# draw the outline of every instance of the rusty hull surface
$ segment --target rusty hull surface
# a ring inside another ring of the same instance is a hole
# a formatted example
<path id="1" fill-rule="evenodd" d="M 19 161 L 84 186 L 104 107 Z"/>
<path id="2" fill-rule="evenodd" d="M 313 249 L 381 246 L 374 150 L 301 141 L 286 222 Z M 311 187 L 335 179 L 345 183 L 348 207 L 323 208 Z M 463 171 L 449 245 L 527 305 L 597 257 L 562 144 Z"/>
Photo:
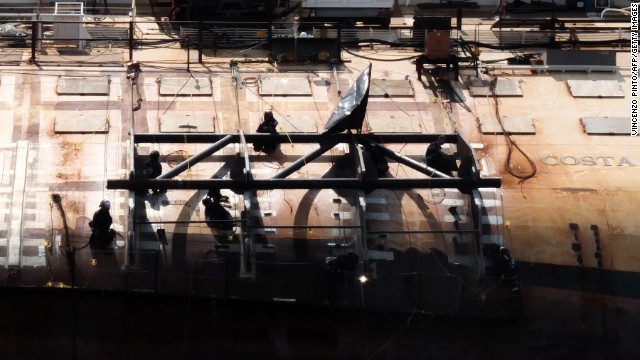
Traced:
<path id="1" fill-rule="evenodd" d="M 534 120 L 535 134 L 511 136 L 538 168 L 534 178 L 521 182 L 504 170 L 509 148 L 503 135 L 485 135 L 480 130 L 479 118 L 495 113 L 496 105 L 492 97 L 471 97 L 467 89 L 465 106 L 441 100 L 430 81 L 418 81 L 411 61 L 374 61 L 414 56 L 413 51 L 397 49 L 372 50 L 365 48 L 342 54 L 346 63 L 338 68 L 338 85 L 327 65 L 275 65 L 257 62 L 239 63 L 240 82 L 235 86 L 229 68 L 229 59 L 266 59 L 263 51 L 205 53 L 204 64 L 190 64 L 191 75 L 211 78 L 211 96 L 160 96 L 158 77 L 188 79 L 185 50 L 175 47 L 134 51 L 134 57 L 143 67 L 137 82 L 139 93 L 133 92 L 122 65 L 76 67 L 68 63 L 0 67 L 0 165 L 0 208 L 5 220 L 0 226 L 0 274 L 8 287 L 67 287 L 73 282 L 82 289 L 159 291 L 168 294 L 203 294 L 230 291 L 238 297 L 273 302 L 273 297 L 287 297 L 289 286 L 309 290 L 303 297 L 314 298 L 318 285 L 297 282 L 291 274 L 317 271 L 305 265 L 260 266 L 260 263 L 299 264 L 320 263 L 331 254 L 327 243 L 349 242 L 352 230 L 313 227 L 354 225 L 355 193 L 336 190 L 265 190 L 257 192 L 264 242 L 274 247 L 257 254 L 256 280 L 231 283 L 231 290 L 215 289 L 223 273 L 237 272 L 237 253 L 216 249 L 216 245 L 237 245 L 239 234 L 220 234 L 206 227 L 201 203 L 205 190 L 171 190 L 164 194 L 137 196 L 132 205 L 127 190 L 106 190 L 106 179 L 127 179 L 132 160 L 130 133 L 160 133 L 160 117 L 171 112 L 213 112 L 215 133 L 254 132 L 263 111 L 270 109 L 282 125 L 303 117 L 321 132 L 342 91 L 372 61 L 372 78 L 411 81 L 414 97 L 376 97 L 369 100 L 368 115 L 415 123 L 422 133 L 460 133 L 475 147 L 483 176 L 501 176 L 503 186 L 491 194 L 497 208 L 486 216 L 493 217 L 496 240 L 509 248 L 522 277 L 523 316 L 518 324 L 487 325 L 506 340 L 504 344 L 487 334 L 459 349 L 454 335 L 440 337 L 441 346 L 431 343 L 405 348 L 401 344 L 422 341 L 405 334 L 379 355 L 387 359 L 429 355 L 445 358 L 502 358 L 506 350 L 520 358 L 638 358 L 634 336 L 638 331 L 640 305 L 639 216 L 640 143 L 632 136 L 587 136 L 580 121 L 581 117 L 628 117 L 630 73 L 625 69 L 615 73 L 496 71 L 497 77 L 519 81 L 523 96 L 497 98 L 500 116 L 526 116 Z M 194 359 L 214 346 L 223 346 L 222 354 L 255 356 L 266 351 L 278 358 L 305 357 L 309 348 L 323 358 L 371 355 L 386 339 L 374 334 L 367 349 L 363 326 L 342 319 L 327 327 L 345 325 L 326 345 L 323 341 L 296 338 L 276 306 L 273 317 L 248 309 L 272 335 L 260 338 L 244 353 L 232 349 L 251 343 L 225 333 L 223 324 L 206 329 L 218 339 L 184 333 Z M 419 189 L 403 191 L 378 190 L 366 195 L 370 231 L 453 230 L 468 213 L 468 206 L 460 205 L 457 218 L 448 209 L 459 198 L 452 189 Z M 454 244 L 450 234 L 411 235 L 391 234 L 368 239 L 369 248 L 391 250 L 409 260 L 394 270 L 408 275 L 420 269 L 418 264 L 432 247 L 451 254 Z M 114 227 L 123 241 L 131 227 L 129 207 L 134 204 L 139 210 L 133 220 L 138 237 L 137 252 L 128 258 L 123 245 L 106 252 L 89 247 L 89 222 L 101 199 L 111 199 Z M 161 357 L 184 355 L 183 342 L 158 335 L 157 341 L 121 335 L 107 341 L 96 333 L 78 340 L 88 348 L 105 346 L 111 355 L 121 353 L 117 346 L 136 339 L 141 346 L 129 345 L 128 349 Z M 53 131 L 57 111 L 101 111 L 110 127 L 109 133 L 60 134 Z M 278 157 L 250 151 L 255 178 L 266 178 L 318 145 L 283 143 Z M 159 150 L 165 172 L 184 159 L 205 149 L 209 144 L 140 144 L 134 162 L 139 167 L 151 150 Z M 612 79 L 621 83 L 625 98 L 573 98 L 566 80 Z M 184 179 L 209 179 L 216 173 L 226 177 L 240 150 L 234 144 L 178 176 Z M 110 77 L 109 96 L 55 94 L 60 76 Z M 313 96 L 259 96 L 255 80 L 261 77 L 308 79 Z M 389 294 L 371 294 L 372 308 L 407 311 L 413 298 L 403 292 L 412 279 L 380 276 L 389 284 Z M 331 170 L 339 175 L 347 148 L 337 147 L 291 176 L 295 178 L 320 178 Z M 433 313 L 451 314 L 459 305 L 446 304 L 448 293 L 457 291 L 448 281 L 431 286 Z M 500 302 L 483 304 L 494 288 L 481 288 L 477 298 L 460 300 L 476 304 L 483 315 L 503 315 Z M 427 144 L 389 146 L 419 161 Z M 69 342 L 43 335 L 42 345 L 68 353 Z M 213 317 L 230 326 L 235 321 L 207 308 L 200 315 L 186 312 L 187 318 Z M 231 199 L 230 211 L 237 218 L 244 206 L 242 196 L 223 190 Z M 529 165 L 521 154 L 514 153 L 510 163 L 515 172 L 526 173 Z M 28 343 L 29 329 L 3 335 L 6 342 Z M 403 177 L 416 175 L 412 170 L 391 162 L 390 176 Z M 19 265 L 9 266 L 10 245 L 19 241 Z M 135 312 L 125 304 L 145 307 L 144 301 L 117 302 L 113 310 Z M 71 278 L 68 246 L 75 249 L 77 274 Z M 125 61 L 128 54 L 114 50 L 104 56 Z M 427 260 L 428 269 L 446 275 L 447 269 Z M 168 325 L 158 325 L 181 340 L 183 332 Z M 343 335 L 363 345 L 347 350 Z M 143 100 L 140 110 L 132 112 L 132 101 L 140 96 Z M 51 200 L 52 194 L 60 194 L 63 213 Z M 479 331 L 463 336 L 476 337 L 483 330 L 482 322 L 471 327 Z M 619 65 L 628 65 L 628 54 L 618 54 Z M 426 336 L 430 332 L 413 324 L 411 330 Z M 83 303 L 86 314 L 99 314 L 87 303 Z M 457 330 L 431 325 L 450 335 Z M 15 306 L 19 295 L 3 300 Z M 97 323 L 108 324 L 108 317 L 97 316 Z M 206 276 L 192 282 L 195 270 Z M 144 332 L 129 319 L 122 322 Z M 289 339 L 287 348 L 280 347 L 282 338 Z M 138 315 L 130 317 L 144 323 L 147 319 Z M 403 320 L 389 326 L 402 329 Z M 72 331 L 58 324 L 54 329 Z M 221 345 L 221 337 L 233 345 Z M 309 325 L 297 324 L 303 332 Z M 296 229 L 278 228 L 294 224 Z M 276 285 L 263 286 L 272 279 Z"/>

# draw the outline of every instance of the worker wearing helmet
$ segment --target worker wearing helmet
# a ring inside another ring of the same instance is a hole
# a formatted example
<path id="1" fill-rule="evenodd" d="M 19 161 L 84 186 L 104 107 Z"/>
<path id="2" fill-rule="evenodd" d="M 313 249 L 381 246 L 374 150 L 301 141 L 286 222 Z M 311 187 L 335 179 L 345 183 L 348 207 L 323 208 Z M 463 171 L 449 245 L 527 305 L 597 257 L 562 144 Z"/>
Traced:
<path id="1" fill-rule="evenodd" d="M 159 151 L 154 150 L 149 153 L 149 159 L 144 165 L 143 174 L 146 179 L 155 179 L 162 174 L 162 168 L 161 164 L 159 160 L 160 156 Z M 162 191 L 159 189 L 152 189 L 153 193 L 157 193 Z"/>
<path id="2" fill-rule="evenodd" d="M 154 179 L 161 175 L 162 171 L 162 167 L 159 161 L 160 155 L 158 151 L 154 150 L 149 153 L 149 160 L 145 163 L 143 173 L 149 179 Z"/>
<path id="3" fill-rule="evenodd" d="M 423 159 L 427 164 L 429 166 L 447 175 L 452 176 L 452 171 L 458 171 L 454 156 L 445 153 L 442 149 L 442 145 L 445 144 L 446 140 L 444 136 L 440 135 L 436 141 L 429 144 L 425 155 Z"/>
<path id="4" fill-rule="evenodd" d="M 94 214 L 92 220 L 89 224 L 91 228 L 92 232 L 90 240 L 95 246 L 104 247 L 108 246 L 112 242 L 112 237 L 109 230 L 113 222 L 110 212 L 110 203 L 107 199 L 100 202 L 99 209 Z"/>
<path id="5" fill-rule="evenodd" d="M 207 221 L 207 225 L 211 228 L 214 228 L 218 230 L 227 231 L 233 230 L 233 218 L 228 210 L 227 211 L 220 202 L 223 197 L 214 198 L 207 196 L 201 201 L 205 209 L 205 220 Z"/>
<path id="6" fill-rule="evenodd" d="M 263 115 L 263 121 L 259 125 L 255 133 L 261 133 L 274 135 L 278 135 L 277 126 L 278 126 L 278 122 L 275 118 L 271 110 L 266 110 Z M 280 144 L 276 142 L 254 142 L 253 146 L 255 151 L 261 151 L 267 154 L 271 154 L 276 150 L 280 148 Z"/>

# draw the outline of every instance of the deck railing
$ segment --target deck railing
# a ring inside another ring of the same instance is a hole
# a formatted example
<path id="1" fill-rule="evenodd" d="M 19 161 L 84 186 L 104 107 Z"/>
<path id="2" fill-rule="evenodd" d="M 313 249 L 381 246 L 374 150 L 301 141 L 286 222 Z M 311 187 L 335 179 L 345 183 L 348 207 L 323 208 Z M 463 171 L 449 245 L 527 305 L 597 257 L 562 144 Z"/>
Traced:
<path id="1" fill-rule="evenodd" d="M 102 48 L 127 50 L 129 57 L 123 60 L 133 60 L 134 50 L 158 47 L 172 47 L 181 48 L 186 52 L 197 51 L 197 61 L 202 63 L 204 53 L 215 58 L 217 50 L 224 49 L 239 51 L 256 48 L 271 49 L 271 40 L 286 38 L 304 38 L 336 39 L 339 47 L 373 46 L 374 44 L 419 49 L 423 47 L 425 31 L 402 28 L 381 29 L 377 28 L 340 29 L 333 25 L 320 25 L 295 32 L 284 24 L 270 26 L 266 23 L 245 24 L 242 28 L 233 23 L 209 22 L 180 22 L 168 23 L 170 28 L 176 29 L 174 35 L 166 33 L 167 21 L 160 24 L 149 21 L 138 21 L 131 17 L 85 17 L 85 21 L 65 21 L 25 19 L 17 14 L 4 24 L 11 24 L 15 30 L 0 32 L 0 56 L 3 48 L 11 48 L 10 52 L 25 52 L 19 49 L 30 49 L 29 63 L 66 62 L 74 60 L 53 57 L 56 51 L 68 52 L 74 49 L 83 51 L 90 57 L 92 49 Z M 629 46 L 631 34 L 628 28 L 613 28 L 573 31 L 569 29 L 552 31 L 523 29 L 451 30 L 451 37 L 453 45 L 465 42 L 481 48 L 505 49 L 539 48 L 565 46 L 595 46 L 617 48 Z M 96 54 L 94 63 L 100 63 L 105 54 Z M 71 32 L 60 33 L 62 28 L 58 25 L 66 25 L 65 29 L 76 29 Z M 17 59 L 3 59 L 10 62 L 22 61 Z M 87 60 L 78 58 L 79 63 Z M 80 24 L 77 29 L 73 24 Z"/>

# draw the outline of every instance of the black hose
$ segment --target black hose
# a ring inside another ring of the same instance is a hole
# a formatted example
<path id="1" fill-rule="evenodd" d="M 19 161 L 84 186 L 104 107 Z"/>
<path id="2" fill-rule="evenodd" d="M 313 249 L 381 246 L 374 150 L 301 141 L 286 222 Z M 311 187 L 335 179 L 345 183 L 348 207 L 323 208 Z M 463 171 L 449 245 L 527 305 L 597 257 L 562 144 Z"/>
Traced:
<path id="1" fill-rule="evenodd" d="M 495 115 L 500 126 L 508 147 L 508 154 L 505 163 L 505 168 L 508 173 L 516 178 L 520 179 L 519 184 L 523 183 L 527 180 L 533 178 L 537 172 L 537 168 L 534 162 L 519 146 L 511 137 L 511 136 L 504 127 L 501 118 L 496 90 L 497 81 L 497 77 L 494 76 L 490 83 L 490 89 L 495 105 Z M 511 159 L 514 148 L 523 155 L 530 167 L 530 171 L 524 175 L 518 174 L 512 169 Z"/>
<path id="2" fill-rule="evenodd" d="M 571 40 L 561 41 L 518 44 L 506 44 L 502 45 L 485 43 L 477 41 L 469 41 L 461 39 L 458 39 L 458 45 L 463 46 L 470 50 L 470 46 L 473 46 L 498 50 L 513 50 L 525 48 L 530 48 L 534 47 L 539 48 L 556 48 L 565 45 L 596 46 L 622 44 L 630 44 L 630 40 L 626 39 L 600 40 L 590 40 L 592 41 L 582 40 L 577 41 Z M 423 46 L 422 42 L 417 41 L 397 42 L 378 39 L 356 39 L 352 40 L 342 40 L 343 45 L 358 45 L 363 43 L 370 44 L 380 44 L 395 47 L 421 47 Z"/>
<path id="3" fill-rule="evenodd" d="M 410 60 L 418 58 L 421 55 L 416 55 L 408 57 L 390 59 L 386 59 L 374 58 L 354 53 L 346 48 L 342 48 L 344 51 L 354 56 L 368 60 L 373 61 L 389 62 L 402 61 Z"/>
<path id="4" fill-rule="evenodd" d="M 618 44 L 630 44 L 630 40 L 624 39 L 617 39 L 613 40 L 600 40 L 586 41 L 582 40 L 578 41 L 562 41 L 550 42 L 534 43 L 518 44 L 496 45 L 473 41 L 459 40 L 465 43 L 479 47 L 501 50 L 512 50 L 524 48 L 540 47 L 541 48 L 556 48 L 562 45 L 596 46 Z"/>

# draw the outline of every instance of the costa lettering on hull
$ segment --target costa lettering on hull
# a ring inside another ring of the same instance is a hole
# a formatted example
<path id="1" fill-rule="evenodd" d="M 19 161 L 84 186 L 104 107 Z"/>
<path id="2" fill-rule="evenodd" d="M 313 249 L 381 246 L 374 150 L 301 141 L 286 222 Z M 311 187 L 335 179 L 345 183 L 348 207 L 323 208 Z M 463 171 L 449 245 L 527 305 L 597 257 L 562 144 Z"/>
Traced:
<path id="1" fill-rule="evenodd" d="M 543 164 L 551 166 L 575 166 L 579 165 L 584 166 L 638 166 L 626 156 L 617 157 L 609 156 L 588 156 L 566 155 L 545 155 L 541 160 Z"/>

